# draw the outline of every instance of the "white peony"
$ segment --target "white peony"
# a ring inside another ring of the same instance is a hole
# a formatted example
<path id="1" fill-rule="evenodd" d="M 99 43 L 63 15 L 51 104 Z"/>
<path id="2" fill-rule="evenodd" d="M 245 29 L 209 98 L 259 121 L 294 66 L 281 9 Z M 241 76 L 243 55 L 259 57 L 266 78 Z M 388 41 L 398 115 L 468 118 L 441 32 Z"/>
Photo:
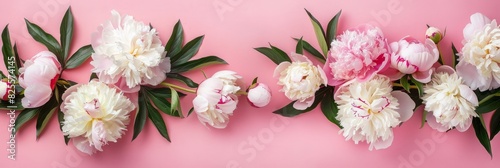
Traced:
<path id="1" fill-rule="evenodd" d="M 285 96 L 292 101 L 297 101 L 292 105 L 296 109 L 303 110 L 309 107 L 313 104 L 315 97 L 315 92 L 319 89 L 321 85 L 327 85 L 327 79 L 325 74 L 322 68 L 318 66 L 314 66 L 310 60 L 302 54 L 291 53 L 292 62 L 282 62 L 275 68 L 274 73 L 274 77 L 279 77 L 278 85 L 284 86 L 280 91 L 285 93 Z"/>
<path id="2" fill-rule="evenodd" d="M 388 147 L 392 144 L 393 138 L 392 128 L 407 120 L 413 115 L 413 111 L 415 104 L 407 94 L 400 91 L 393 91 L 389 77 L 378 75 L 365 82 L 360 82 L 357 80 L 352 80 L 340 86 L 335 95 L 335 100 L 338 105 L 339 110 L 336 118 L 340 123 L 343 128 L 340 132 L 347 140 L 352 139 L 356 144 L 361 141 L 365 141 L 370 145 L 369 149 L 383 149 Z"/>
<path id="3" fill-rule="evenodd" d="M 462 77 L 465 83 L 473 89 L 473 90 L 478 89 L 482 91 L 500 88 L 500 29 L 497 24 L 496 20 L 491 21 L 490 19 L 479 13 L 477 13 L 470 16 L 471 22 L 463 29 L 464 38 L 463 43 L 464 45 L 459 55 L 459 62 L 456 67 L 458 75 Z"/>
<path id="4" fill-rule="evenodd" d="M 231 71 L 220 71 L 216 73 L 211 77 L 207 79 L 200 84 L 197 90 L 197 95 L 193 101 L 194 110 L 196 113 L 201 123 L 205 125 L 206 123 L 215 128 L 221 129 L 226 127 L 229 121 L 229 116 L 231 116 L 236 108 L 238 102 L 238 98 L 236 94 L 241 88 L 235 82 L 242 77 L 235 72 Z"/>
<path id="5" fill-rule="evenodd" d="M 475 94 L 468 86 L 464 85 L 462 80 L 450 66 L 441 66 L 436 71 L 432 78 L 432 81 L 424 87 L 424 95 L 422 98 L 425 105 L 425 110 L 430 112 L 427 116 L 427 123 L 433 128 L 439 131 L 444 132 L 455 127 L 458 131 L 462 132 L 466 131 L 470 126 L 472 122 L 472 118 L 478 116 L 475 112 L 475 108 L 478 104 L 478 100 Z"/>
<path id="6" fill-rule="evenodd" d="M 91 71 L 96 73 L 101 81 L 110 84 L 115 84 L 123 90 L 131 92 L 136 92 L 141 84 L 157 85 L 166 79 L 165 73 L 170 72 L 170 59 L 167 57 L 157 32 L 148 25 L 134 20 L 132 16 L 125 16 L 122 18 L 118 12 L 112 10 L 112 18 L 99 27 L 97 32 L 92 34 L 92 46 L 94 50 L 91 63 L 95 68 Z"/>
<path id="7" fill-rule="evenodd" d="M 79 84 L 71 87 L 63 94 L 62 98 L 64 102 L 61 106 L 61 110 L 64 114 L 64 120 L 62 129 L 63 133 L 71 138 L 76 148 L 81 151 L 88 154 L 92 154 L 97 150 L 102 151 L 102 147 L 109 142 L 116 142 L 123 134 L 129 122 L 129 113 L 136 108 L 131 101 L 115 88 L 112 88 L 105 84 L 95 80 L 85 84 Z"/>

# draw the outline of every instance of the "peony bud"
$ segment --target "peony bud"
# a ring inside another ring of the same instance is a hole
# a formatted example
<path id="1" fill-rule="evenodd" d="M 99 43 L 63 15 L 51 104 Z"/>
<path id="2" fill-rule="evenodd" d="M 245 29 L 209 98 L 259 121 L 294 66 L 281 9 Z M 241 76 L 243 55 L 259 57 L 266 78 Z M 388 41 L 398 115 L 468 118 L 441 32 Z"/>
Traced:
<path id="1" fill-rule="evenodd" d="M 251 85 L 248 91 L 247 99 L 252 105 L 259 108 L 268 105 L 272 97 L 271 92 L 268 86 L 262 83 L 257 83 L 252 85 Z"/>
<path id="2" fill-rule="evenodd" d="M 426 38 L 428 38 L 432 40 L 435 44 L 437 44 L 441 41 L 443 37 L 441 31 L 437 28 L 433 27 L 429 27 L 426 32 Z"/>

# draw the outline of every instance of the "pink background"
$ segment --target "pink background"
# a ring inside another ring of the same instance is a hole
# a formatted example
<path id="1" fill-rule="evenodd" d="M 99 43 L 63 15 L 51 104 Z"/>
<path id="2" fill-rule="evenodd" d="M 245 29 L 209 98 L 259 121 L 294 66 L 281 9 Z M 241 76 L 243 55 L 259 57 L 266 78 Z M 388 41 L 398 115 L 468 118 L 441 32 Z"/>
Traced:
<path id="1" fill-rule="evenodd" d="M 0 27 L 9 24 L 13 40 L 18 43 L 21 57 L 27 59 L 44 48 L 28 36 L 23 17 L 36 23 L 58 38 L 59 24 L 66 9 L 71 4 L 75 18 L 75 30 L 73 50 L 90 42 L 90 35 L 102 22 L 110 17 L 110 10 L 115 9 L 124 14 L 128 14 L 144 22 L 150 22 L 160 33 L 161 39 L 166 42 L 176 21 L 181 18 L 187 39 L 206 34 L 205 40 L 197 56 L 216 55 L 225 59 L 231 65 L 215 66 L 203 69 L 209 76 L 218 70 L 229 69 L 239 72 L 244 78 L 244 83 L 249 84 L 256 75 L 261 81 L 270 85 L 274 96 L 270 105 L 261 109 L 252 108 L 242 97 L 239 106 L 226 129 L 220 130 L 203 126 L 194 115 L 184 119 L 164 116 L 173 143 L 163 139 L 151 123 L 147 123 L 144 130 L 135 141 L 131 142 L 132 124 L 123 139 L 104 147 L 104 151 L 90 156 L 80 153 L 72 146 L 65 145 L 56 119 L 52 120 L 39 140 L 35 139 L 35 121 L 25 125 L 16 138 L 16 161 L 7 160 L 8 116 L 0 116 L 0 150 L 0 167 L 121 167 L 287 167 L 498 167 L 500 163 L 500 137 L 492 141 L 493 160 L 485 151 L 476 138 L 472 128 L 463 134 L 454 130 L 445 134 L 437 133 L 426 126 L 420 130 L 421 111 L 416 112 L 412 119 L 394 130 L 396 139 L 388 150 L 370 151 L 365 143 L 357 145 L 338 134 L 339 128 L 328 121 L 318 109 L 294 118 L 284 118 L 270 113 L 288 103 L 271 74 L 276 65 L 252 48 L 266 46 L 269 42 L 289 52 L 294 51 L 295 43 L 290 37 L 301 37 L 317 46 L 313 30 L 304 8 L 312 12 L 324 26 L 341 8 L 343 12 L 340 23 L 340 31 L 368 22 L 379 25 L 390 42 L 410 34 L 423 41 L 427 23 L 447 31 L 447 36 L 440 47 L 447 57 L 445 61 L 450 62 L 450 46 L 452 41 L 461 49 L 462 29 L 469 21 L 469 15 L 479 11 L 493 19 L 500 18 L 498 10 L 499 3 L 491 1 L 435 1 L 389 0 L 378 1 L 342 0 L 317 0 L 313 1 L 299 0 L 208 0 L 203 1 L 187 0 L 151 0 L 129 1 L 90 0 L 82 1 L 56 0 L 34 0 L 29 2 L 23 1 L 4 1 L 0 7 Z M 88 78 L 91 67 L 88 63 L 78 69 L 64 72 L 64 78 L 84 83 Z M 184 110 L 190 109 L 193 96 L 189 95 L 182 100 Z M 186 74 L 199 82 L 204 77 L 199 70 Z M 214 3 L 222 5 L 225 10 L 214 7 Z M 491 113 L 485 116 L 488 124 Z"/>

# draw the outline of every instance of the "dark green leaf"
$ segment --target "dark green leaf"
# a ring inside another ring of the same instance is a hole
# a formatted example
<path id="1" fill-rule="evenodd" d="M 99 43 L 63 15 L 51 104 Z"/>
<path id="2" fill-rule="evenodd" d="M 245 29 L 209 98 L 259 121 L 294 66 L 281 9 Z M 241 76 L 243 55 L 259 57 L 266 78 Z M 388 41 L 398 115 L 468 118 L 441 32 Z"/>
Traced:
<path id="1" fill-rule="evenodd" d="M 64 119 L 64 113 L 61 112 L 61 110 L 59 110 L 58 115 L 58 120 L 60 127 L 61 132 L 62 130 Z M 64 135 L 63 137 L 64 137 L 65 144 L 68 145 L 70 139 L 68 135 Z"/>
<path id="2" fill-rule="evenodd" d="M 452 42 L 452 50 L 453 54 L 452 61 L 452 65 L 451 65 L 455 70 L 455 68 L 458 63 L 458 52 L 456 48 Z"/>
<path id="3" fill-rule="evenodd" d="M 167 57 L 171 57 L 177 55 L 180 51 L 182 49 L 183 39 L 184 41 L 183 29 L 180 19 L 175 25 L 173 29 L 172 33 L 165 47 L 165 51 L 167 51 Z"/>
<path id="4" fill-rule="evenodd" d="M 191 59 L 199 50 L 204 38 L 204 36 L 200 36 L 190 41 L 183 47 L 179 53 L 171 57 L 171 60 L 172 66 L 179 65 L 184 63 Z"/>
<path id="5" fill-rule="evenodd" d="M 15 130 L 12 133 L 14 134 L 19 131 L 22 126 L 26 123 L 32 119 L 40 112 L 40 108 L 29 108 L 24 110 L 20 113 L 19 114 L 16 118 L 15 123 L 15 127 L 14 125 Z"/>
<path id="6" fill-rule="evenodd" d="M 63 60 L 66 61 L 70 49 L 73 33 L 73 29 L 74 23 L 71 7 L 69 7 L 66 12 L 61 23 L 60 28 L 60 40 L 62 48 L 62 52 Z"/>
<path id="7" fill-rule="evenodd" d="M 406 75 L 404 76 L 400 79 L 400 82 L 403 88 L 408 92 L 410 92 L 410 85 L 408 81 L 408 76 Z"/>
<path id="8" fill-rule="evenodd" d="M 193 106 L 189 111 L 187 115 L 188 117 L 194 110 Z"/>
<path id="9" fill-rule="evenodd" d="M 424 91 L 423 86 L 423 84 L 415 79 L 414 80 L 413 76 L 411 76 L 411 80 L 414 85 L 415 83 L 415 85 L 417 88 L 418 92 L 420 96 L 423 96 Z"/>
<path id="10" fill-rule="evenodd" d="M 324 88 L 320 88 L 315 94 L 315 99 L 312 105 L 308 108 L 304 110 L 298 110 L 293 107 L 294 101 L 290 103 L 284 107 L 273 112 L 273 113 L 281 115 L 287 117 L 291 117 L 296 116 L 300 114 L 308 112 L 312 110 L 317 107 L 318 104 L 320 103 L 324 96 L 327 90 L 327 87 L 322 87 Z"/>
<path id="11" fill-rule="evenodd" d="M 18 70 L 21 66 L 22 68 L 21 60 L 19 56 L 17 48 L 17 44 L 14 44 L 13 51 L 14 49 L 14 55 L 16 63 L 16 68 L 15 70 L 16 76 L 19 76 L 19 74 Z"/>
<path id="12" fill-rule="evenodd" d="M 154 92 L 153 89 L 145 89 L 145 91 L 147 94 L 149 98 L 155 107 L 162 112 L 168 115 L 176 117 L 180 117 L 183 118 L 182 113 L 180 113 L 176 110 L 172 111 L 174 112 L 172 113 L 170 101 L 169 103 L 166 99 L 171 97 L 161 97 L 167 94 Z"/>
<path id="13" fill-rule="evenodd" d="M 198 59 L 189 61 L 179 65 L 172 66 L 172 68 L 170 72 L 168 73 L 180 73 L 185 72 L 199 68 L 209 65 L 216 64 L 228 64 L 224 60 L 216 56 L 208 56 Z"/>
<path id="14" fill-rule="evenodd" d="M 26 19 L 25 20 L 29 34 L 38 42 L 42 44 L 47 47 L 47 49 L 56 55 L 60 63 L 64 62 L 62 55 L 60 52 L 61 50 L 61 46 L 53 36 L 47 33 L 41 28 L 37 25 L 30 22 Z"/>
<path id="15" fill-rule="evenodd" d="M 327 43 L 330 49 L 331 42 L 336 38 L 336 36 L 338 27 L 338 23 L 342 10 L 340 10 L 329 22 L 327 27 L 326 40 Z"/>
<path id="16" fill-rule="evenodd" d="M 263 54 L 273 61 L 274 63 L 278 65 L 282 62 L 291 62 L 291 59 L 285 54 L 286 55 L 279 54 L 281 53 L 271 48 L 263 47 L 259 47 L 261 48 L 256 48 L 254 49 Z"/>
<path id="17" fill-rule="evenodd" d="M 423 114 L 422 113 L 421 126 L 420 128 L 423 128 L 426 122 L 426 117 L 428 114 L 428 112 L 424 110 L 422 110 Z"/>
<path id="18" fill-rule="evenodd" d="M 195 82 L 189 78 L 177 73 L 167 73 L 167 78 L 170 78 L 178 80 L 184 83 L 189 87 L 193 88 L 197 88 L 199 84 Z"/>
<path id="19" fill-rule="evenodd" d="M 297 42 L 296 49 L 296 53 L 299 54 L 303 55 L 303 43 L 302 36 Z"/>
<path id="20" fill-rule="evenodd" d="M 325 56 L 322 55 L 318 50 L 313 47 L 312 46 L 311 44 L 304 40 L 302 40 L 303 42 L 303 46 L 305 50 L 316 58 L 322 63 L 325 63 L 326 61 Z M 300 39 L 294 38 L 297 41 Z"/>
<path id="21" fill-rule="evenodd" d="M 476 136 L 480 142 L 492 158 L 491 146 L 487 131 L 484 127 L 479 117 L 474 117 L 472 123 L 473 126 L 476 134 Z"/>
<path id="22" fill-rule="evenodd" d="M 167 141 L 171 142 L 167 130 L 164 120 L 160 114 L 155 108 L 150 105 L 150 103 L 146 102 L 146 104 L 148 111 L 148 116 L 149 118 L 153 123 L 159 132 Z"/>
<path id="23" fill-rule="evenodd" d="M 182 119 L 183 118 L 180 102 L 180 98 L 178 93 L 175 89 L 171 88 L 170 87 L 171 91 L 171 109 L 170 113 L 173 114 L 175 114 L 176 110 Z"/>
<path id="24" fill-rule="evenodd" d="M 328 51 L 328 46 L 325 39 L 325 32 L 321 24 L 310 12 L 305 9 L 310 19 L 314 29 L 315 34 L 321 49 L 323 53 L 323 55 L 327 55 Z"/>
<path id="25" fill-rule="evenodd" d="M 90 45 L 86 45 L 77 50 L 69 59 L 67 62 L 66 67 L 67 69 L 71 69 L 76 68 L 78 67 L 88 59 L 92 54 L 94 52 L 92 46 Z"/>
<path id="26" fill-rule="evenodd" d="M 498 109 L 497 109 L 491 118 L 490 125 L 490 132 L 491 136 L 490 139 L 491 141 L 500 130 L 500 108 Z"/>
<path id="27" fill-rule="evenodd" d="M 146 104 L 148 100 L 146 100 L 141 86 L 141 89 L 139 93 L 138 102 L 138 107 L 134 123 L 134 131 L 132 141 L 138 136 L 144 127 L 148 114 L 147 104 Z"/>
<path id="28" fill-rule="evenodd" d="M 252 85 L 257 83 L 258 81 L 258 77 L 257 77 L 253 79 L 252 84 Z"/>
<path id="29" fill-rule="evenodd" d="M 18 69 L 17 64 L 14 64 L 16 60 L 15 61 L 15 56 L 14 52 L 12 48 L 12 44 L 11 43 L 9 30 L 7 24 L 3 30 L 1 36 L 3 45 L 2 46 L 2 51 L 4 63 L 7 70 L 14 69 L 13 74 L 8 72 L 7 74 L 13 75 L 16 76 L 18 75 Z"/>
<path id="30" fill-rule="evenodd" d="M 326 118 L 331 122 L 335 124 L 340 128 L 342 129 L 342 127 L 340 124 L 340 120 L 339 122 L 336 118 L 338 113 L 338 106 L 335 101 L 334 98 L 333 91 L 333 87 L 327 87 L 326 93 L 321 102 L 321 109 Z"/>
<path id="31" fill-rule="evenodd" d="M 37 140 L 43 132 L 46 127 L 47 123 L 49 122 L 53 115 L 55 111 L 57 111 L 59 106 L 56 100 L 55 96 L 52 96 L 50 100 L 47 103 L 40 107 L 40 111 L 37 119 L 36 128 L 36 134 Z"/>
<path id="32" fill-rule="evenodd" d="M 482 103 L 477 107 L 475 111 L 479 114 L 487 113 L 491 112 L 496 109 L 500 107 L 500 97 L 494 97 L 488 100 L 483 103 Z"/>
<path id="33" fill-rule="evenodd" d="M 98 79 L 98 77 L 96 73 L 92 73 L 90 76 L 89 81 L 93 80 L 94 79 Z"/>

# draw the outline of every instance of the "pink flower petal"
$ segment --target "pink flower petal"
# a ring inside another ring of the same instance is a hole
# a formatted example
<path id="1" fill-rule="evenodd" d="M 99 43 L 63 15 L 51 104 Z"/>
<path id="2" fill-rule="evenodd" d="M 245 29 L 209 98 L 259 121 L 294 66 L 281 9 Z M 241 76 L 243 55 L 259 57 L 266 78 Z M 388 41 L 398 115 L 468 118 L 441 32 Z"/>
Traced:
<path id="1" fill-rule="evenodd" d="M 296 101 L 293 105 L 294 108 L 298 110 L 304 110 L 311 106 L 313 104 L 315 97 L 311 97 L 303 101 Z"/>
<path id="2" fill-rule="evenodd" d="M 28 108 L 34 108 L 39 107 L 43 105 L 48 102 L 51 96 L 52 92 L 50 86 L 42 85 L 32 85 L 28 87 L 24 90 L 25 97 L 21 99 L 23 107 Z"/>
<path id="3" fill-rule="evenodd" d="M 485 91 L 489 89 L 490 87 L 491 82 L 492 78 L 486 78 L 481 76 L 475 66 L 464 61 L 462 61 L 457 64 L 456 69 L 457 74 L 465 81 L 463 82 L 472 88 L 474 90 L 479 88 L 480 91 Z"/>
<path id="4" fill-rule="evenodd" d="M 394 136 L 392 135 L 388 137 L 389 138 L 385 140 L 381 140 L 381 138 L 380 138 L 376 141 L 372 143 L 373 147 L 377 150 L 381 149 L 385 149 L 391 146 L 394 138 Z M 372 149 L 370 146 L 370 150 Z"/>
<path id="5" fill-rule="evenodd" d="M 433 71 L 433 68 L 430 69 L 426 71 L 418 71 L 413 74 L 412 75 L 414 79 L 420 82 L 425 84 L 426 83 L 430 82 L 431 80 L 432 75 Z"/>
<path id="6" fill-rule="evenodd" d="M 426 116 L 426 120 L 429 126 L 434 129 L 440 132 L 445 132 L 449 129 L 443 125 L 439 123 L 438 123 L 434 115 L 432 114 L 434 113 L 428 112 Z"/>
<path id="7" fill-rule="evenodd" d="M 196 96 L 194 100 L 193 98 L 193 105 L 194 111 L 198 113 L 207 111 L 210 108 L 208 107 L 209 103 L 208 100 L 202 96 Z"/>
<path id="8" fill-rule="evenodd" d="M 399 105 L 397 111 L 400 114 L 400 118 L 399 118 L 401 122 L 404 122 L 411 118 L 414 112 L 413 110 L 415 107 L 416 106 L 415 103 L 408 94 L 405 93 L 400 91 L 394 91 L 390 94 L 398 100 Z"/>
<path id="9" fill-rule="evenodd" d="M 75 147 L 80 151 L 89 155 L 91 155 L 96 151 L 95 148 L 92 147 L 87 139 L 83 137 L 79 136 L 80 137 L 76 137 L 72 138 L 72 142 Z"/>
<path id="10" fill-rule="evenodd" d="M 455 70 L 451 67 L 447 65 L 443 65 L 439 67 L 438 67 L 435 72 L 435 73 L 439 73 L 444 72 L 450 74 L 450 75 L 455 73 Z"/>

